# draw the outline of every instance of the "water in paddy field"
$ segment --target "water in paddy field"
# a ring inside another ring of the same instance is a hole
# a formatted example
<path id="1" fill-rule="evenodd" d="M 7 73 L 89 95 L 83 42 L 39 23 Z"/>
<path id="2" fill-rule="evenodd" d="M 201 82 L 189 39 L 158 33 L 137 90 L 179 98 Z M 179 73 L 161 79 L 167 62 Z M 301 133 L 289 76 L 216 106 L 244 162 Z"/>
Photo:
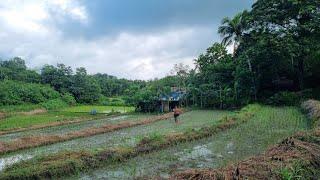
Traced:
<path id="1" fill-rule="evenodd" d="M 0 170 L 8 164 L 6 159 L 17 159 L 17 161 L 34 157 L 39 155 L 43 155 L 55 153 L 62 151 L 92 150 L 98 149 L 102 149 L 121 146 L 133 146 L 144 136 L 155 133 L 164 134 L 174 132 L 180 132 L 195 127 L 200 127 L 206 124 L 213 123 L 217 121 L 224 115 L 228 113 L 223 111 L 196 111 L 183 114 L 179 119 L 183 122 L 179 125 L 176 125 L 172 119 L 159 121 L 154 123 L 130 128 L 127 128 L 107 133 L 84 138 L 80 138 L 50 145 L 38 147 L 34 148 L 11 153 L 0 157 Z M 134 119 L 129 116 L 122 120 Z M 146 115 L 140 115 L 141 119 L 146 118 Z M 68 128 L 63 128 L 62 128 L 64 132 Z M 135 116 L 136 119 L 139 119 L 139 116 Z"/>
<path id="2" fill-rule="evenodd" d="M 216 168 L 224 166 L 230 163 L 237 162 L 251 156 L 264 152 L 268 147 L 281 141 L 282 139 L 307 128 L 307 121 L 297 110 L 291 109 L 282 109 L 283 111 L 273 109 L 256 116 L 246 123 L 234 128 L 219 133 L 212 137 L 192 142 L 180 144 L 167 149 L 139 156 L 122 163 L 109 165 L 103 168 L 86 173 L 81 174 L 70 179 L 131 179 L 134 177 L 157 176 L 164 178 L 168 178 L 171 173 L 184 170 L 190 168 Z"/>
<path id="3" fill-rule="evenodd" d="M 82 121 L 82 122 L 64 125 L 45 128 L 33 130 L 19 132 L 2 135 L 0 135 L 0 141 L 9 141 L 14 139 L 23 137 L 28 136 L 51 135 L 56 135 L 54 134 L 60 135 L 68 133 L 73 131 L 77 131 L 93 127 L 98 127 L 103 125 L 110 124 L 118 123 L 122 121 L 133 121 L 138 120 L 141 118 L 147 118 L 152 116 L 150 115 L 120 115 L 122 116 L 112 117 L 108 117 L 95 120 Z"/>
<path id="4" fill-rule="evenodd" d="M 106 146 L 107 143 L 111 143 L 111 145 L 117 145 L 119 142 L 119 140 L 115 141 L 111 141 L 114 136 L 122 137 L 124 142 L 126 138 L 124 136 L 128 133 L 119 131 L 108 135 L 104 134 L 99 135 L 86 138 L 81 138 L 77 139 L 54 144 L 46 146 L 38 147 L 26 150 L 10 153 L 6 155 L 0 156 L 0 172 L 5 167 L 14 163 L 24 160 L 30 159 L 37 155 L 44 154 L 54 153 L 63 150 L 72 150 L 90 148 L 97 147 Z M 47 128 L 37 130 L 33 130 L 24 132 L 14 133 L 0 136 L 0 140 L 9 139 L 14 139 L 20 137 L 31 135 L 55 134 L 62 135 L 62 134 L 83 129 L 93 127 L 97 127 L 106 124 L 115 123 L 120 122 L 125 120 L 126 121 L 130 120 L 135 121 L 141 118 L 146 118 L 154 115 L 125 115 L 116 117 L 102 119 L 83 122 L 79 123 Z M 133 143 L 128 141 L 128 144 Z"/>

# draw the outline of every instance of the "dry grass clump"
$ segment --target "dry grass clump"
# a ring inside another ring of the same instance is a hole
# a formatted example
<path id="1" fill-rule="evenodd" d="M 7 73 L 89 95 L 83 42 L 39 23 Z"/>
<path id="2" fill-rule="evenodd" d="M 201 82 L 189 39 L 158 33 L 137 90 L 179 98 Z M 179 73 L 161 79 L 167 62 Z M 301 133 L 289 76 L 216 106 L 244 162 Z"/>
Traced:
<path id="1" fill-rule="evenodd" d="M 0 142 L 0 154 L 11 152 L 24 149 L 46 145 L 78 138 L 88 137 L 91 136 L 105 133 L 115 131 L 121 129 L 128 128 L 136 126 L 148 124 L 167 119 L 172 117 L 172 113 L 168 113 L 163 115 L 150 118 L 141 121 L 133 122 L 123 122 L 116 124 L 108 124 L 101 127 L 88 128 L 83 130 L 77 131 L 72 132 L 64 135 L 56 135 L 36 136 L 24 137 L 8 142 Z"/>
<path id="2" fill-rule="evenodd" d="M 192 169 L 177 173 L 172 175 L 171 179 L 198 179 L 196 180 L 212 179 L 216 180 L 221 179 L 283 179 L 280 170 L 286 167 L 291 167 L 297 162 L 303 162 L 305 168 L 313 171 L 318 169 L 320 169 L 320 136 L 319 129 L 318 129 L 311 133 L 299 134 L 294 137 L 286 139 L 276 146 L 273 147 L 268 150 L 262 155 L 253 157 L 247 160 L 241 162 L 237 164 L 228 166 L 229 167 L 218 169 Z M 319 178 L 317 174 L 311 173 L 310 178 Z M 309 142 L 308 139 L 318 139 L 319 141 L 313 141 Z"/>

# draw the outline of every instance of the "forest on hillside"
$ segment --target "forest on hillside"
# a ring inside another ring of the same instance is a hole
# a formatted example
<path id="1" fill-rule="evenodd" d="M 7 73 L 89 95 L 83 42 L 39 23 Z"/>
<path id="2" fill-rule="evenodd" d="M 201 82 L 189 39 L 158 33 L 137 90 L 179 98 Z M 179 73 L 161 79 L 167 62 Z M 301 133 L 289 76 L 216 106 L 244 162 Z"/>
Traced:
<path id="1" fill-rule="evenodd" d="M 170 93 L 170 88 L 175 86 L 186 89 L 186 104 L 201 107 L 230 108 L 239 107 L 252 102 L 258 102 L 276 105 L 293 105 L 306 98 L 319 98 L 320 94 L 319 86 L 320 82 L 320 9 L 318 0 L 287 0 L 283 1 L 273 0 L 257 0 L 250 10 L 243 11 L 231 18 L 224 18 L 218 31 L 222 38 L 222 42 L 216 42 L 202 54 L 194 60 L 195 68 L 191 69 L 183 64 L 175 64 L 171 74 L 163 78 L 146 81 L 121 79 L 107 74 L 88 74 L 85 68 L 81 67 L 73 71 L 71 67 L 61 64 L 44 66 L 38 71 L 32 70 L 26 67 L 25 60 L 17 57 L 0 61 L 0 105 L 39 104 L 64 104 L 73 105 L 77 103 L 82 104 L 121 104 L 134 105 L 142 101 L 148 104 L 152 111 L 153 102 L 157 100 L 160 95 Z M 109 97 L 121 97 L 122 101 L 110 102 Z M 233 54 L 228 53 L 227 46 L 232 46 Z"/>

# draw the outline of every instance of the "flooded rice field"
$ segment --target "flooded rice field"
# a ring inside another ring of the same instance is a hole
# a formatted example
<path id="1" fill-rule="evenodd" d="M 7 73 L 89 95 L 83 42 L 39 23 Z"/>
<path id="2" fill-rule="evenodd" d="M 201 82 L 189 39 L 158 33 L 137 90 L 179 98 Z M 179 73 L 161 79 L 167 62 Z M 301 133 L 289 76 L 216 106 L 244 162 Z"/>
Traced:
<path id="1" fill-rule="evenodd" d="M 27 159 L 40 155 L 50 154 L 62 151 L 93 150 L 98 150 L 102 148 L 108 148 L 122 146 L 133 146 L 144 136 L 155 133 L 164 134 L 184 131 L 188 129 L 200 127 L 217 122 L 220 118 L 231 112 L 223 111 L 202 111 L 194 111 L 183 114 L 180 118 L 182 124 L 176 125 L 174 122 L 173 118 L 146 125 L 129 128 L 107 133 L 84 138 L 81 138 L 63 142 L 45 146 L 38 147 L 26 150 L 24 150 L 7 154 L 0 157 L 0 170 L 14 162 Z M 55 133 L 64 133 L 69 132 L 69 129 L 73 129 L 73 131 L 87 127 L 97 126 L 101 122 L 90 124 L 95 121 L 92 121 L 80 127 L 74 124 L 67 127 L 56 127 Z M 147 115 L 136 115 L 132 117 L 129 116 L 122 119 L 119 116 L 117 122 L 124 120 L 132 119 L 134 120 L 147 118 Z M 116 120 L 114 118 L 107 119 L 110 123 Z M 44 133 L 49 130 L 44 129 L 39 132 Z"/>
<path id="2" fill-rule="evenodd" d="M 58 134 L 59 135 L 65 134 L 73 131 L 77 131 L 93 127 L 98 127 L 103 125 L 110 124 L 118 123 L 124 121 L 135 121 L 154 116 L 155 115 L 149 114 L 133 114 L 129 115 L 122 115 L 114 117 L 107 117 L 95 120 L 82 121 L 82 122 L 64 125 L 45 128 L 33 130 L 18 132 L 2 135 L 0 135 L 0 141 L 7 141 L 12 140 L 18 138 L 29 136 L 50 135 Z"/>
<path id="3" fill-rule="evenodd" d="M 280 109 L 270 108 L 270 110 L 260 112 L 246 123 L 232 129 L 219 133 L 214 136 L 209 138 L 187 143 L 183 143 L 164 150 L 143 155 L 137 157 L 120 164 L 112 164 L 100 169 L 81 174 L 70 179 L 131 179 L 134 177 L 159 176 L 163 178 L 168 178 L 171 172 L 181 171 L 190 168 L 214 168 L 221 167 L 229 163 L 234 163 L 249 157 L 264 152 L 270 146 L 280 141 L 284 138 L 293 134 L 298 131 L 304 130 L 308 128 L 306 119 L 299 111 L 293 108 Z"/>

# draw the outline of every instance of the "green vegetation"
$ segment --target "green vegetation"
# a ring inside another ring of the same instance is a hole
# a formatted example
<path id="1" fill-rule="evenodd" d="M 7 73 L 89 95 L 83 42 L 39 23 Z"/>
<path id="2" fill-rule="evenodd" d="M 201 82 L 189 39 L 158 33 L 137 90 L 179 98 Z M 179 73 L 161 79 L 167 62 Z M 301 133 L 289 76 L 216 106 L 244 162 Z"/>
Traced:
<path id="1" fill-rule="evenodd" d="M 59 97 L 59 93 L 52 89 L 51 87 L 38 84 L 33 84 L 14 81 L 4 80 L 6 81 L 0 81 L 0 105 L 19 105 L 25 103 L 30 103 L 37 104 L 48 101 L 49 100 L 54 99 Z"/>
<path id="2" fill-rule="evenodd" d="M 34 110 L 42 107 L 40 106 L 42 105 L 30 104 L 24 104 L 22 105 L 14 105 L 0 106 L 0 112 L 7 113 L 8 113 L 25 112 Z"/>
<path id="3" fill-rule="evenodd" d="M 45 124 L 60 122 L 64 122 L 82 119 L 88 119 L 92 118 L 92 116 L 88 114 L 81 114 L 66 112 L 48 112 L 48 113 L 29 115 L 15 115 L 1 120 L 0 127 L 0 131 L 5 131 L 22 128 L 26 128 L 34 126 L 47 125 Z"/>

